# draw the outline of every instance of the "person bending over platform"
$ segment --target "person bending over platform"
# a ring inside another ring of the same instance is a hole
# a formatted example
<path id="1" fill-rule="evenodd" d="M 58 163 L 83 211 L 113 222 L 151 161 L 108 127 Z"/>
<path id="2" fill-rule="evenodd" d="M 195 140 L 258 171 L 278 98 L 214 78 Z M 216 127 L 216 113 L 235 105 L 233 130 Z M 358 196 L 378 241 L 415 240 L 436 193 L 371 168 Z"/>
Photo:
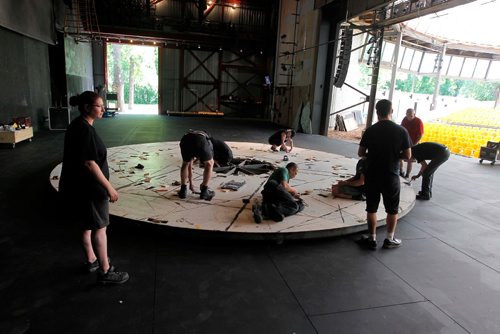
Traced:
<path id="1" fill-rule="evenodd" d="M 203 180 L 200 186 L 200 198 L 209 201 L 214 197 L 215 192 L 209 189 L 208 186 L 211 176 L 214 164 L 214 155 L 220 160 L 216 163 L 228 164 L 232 159 L 232 153 L 230 148 L 223 142 L 210 137 L 205 131 L 191 131 L 182 137 L 180 144 L 181 153 L 183 161 L 180 174 L 181 182 L 181 188 L 178 194 L 181 199 L 187 198 L 187 185 L 189 182 L 189 187 L 192 192 L 195 192 L 194 186 L 192 178 L 193 162 L 195 158 L 199 159 L 203 164 L 204 167 Z M 214 146 L 218 151 L 214 154 Z"/>
<path id="2" fill-rule="evenodd" d="M 360 244 L 368 249 L 375 250 L 377 246 L 376 236 L 377 214 L 381 194 L 387 216 L 386 220 L 387 236 L 383 243 L 383 248 L 398 248 L 401 244 L 401 240 L 394 238 L 397 223 L 400 194 L 399 159 L 411 159 L 411 143 L 407 130 L 401 126 L 394 123 L 391 119 L 393 110 L 390 100 L 379 100 L 376 105 L 378 122 L 366 129 L 359 144 L 358 155 L 366 158 L 365 188 L 366 192 L 366 207 L 369 236 L 359 240 Z"/>
<path id="3" fill-rule="evenodd" d="M 356 166 L 356 174 L 352 177 L 346 180 L 339 181 L 338 183 L 332 186 L 332 195 L 335 197 L 357 200 L 365 200 L 364 174 L 365 164 L 365 159 L 360 159 Z"/>
<path id="4" fill-rule="evenodd" d="M 422 200 L 429 200 L 432 196 L 432 190 L 433 176 L 438 167 L 448 160 L 450 156 L 450 152 L 448 148 L 442 144 L 431 142 L 426 142 L 412 147 L 412 156 L 417 162 L 421 164 L 421 168 L 418 174 L 412 177 L 412 181 L 422 176 L 423 178 L 421 188 L 415 199 Z M 430 164 L 426 164 L 426 160 L 430 160 Z"/>
<path id="5" fill-rule="evenodd" d="M 293 148 L 293 139 L 292 139 L 295 135 L 295 131 L 291 129 L 281 129 L 269 137 L 268 142 L 272 145 L 271 150 L 276 151 L 278 151 L 279 146 L 281 151 L 285 151 L 287 153 L 291 152 Z M 287 146 L 287 142 L 290 147 L 289 149 Z"/>
<path id="6" fill-rule="evenodd" d="M 262 192 L 261 193 L 263 197 L 262 206 L 256 205 L 252 208 L 256 223 L 260 223 L 262 220 L 262 215 L 268 217 L 277 222 L 282 221 L 287 216 L 293 215 L 303 210 L 304 206 L 298 191 L 289 185 L 289 180 L 295 177 L 298 173 L 298 167 L 296 163 L 291 162 L 286 165 L 286 168 L 280 167 L 273 172 L 266 183 Z"/>

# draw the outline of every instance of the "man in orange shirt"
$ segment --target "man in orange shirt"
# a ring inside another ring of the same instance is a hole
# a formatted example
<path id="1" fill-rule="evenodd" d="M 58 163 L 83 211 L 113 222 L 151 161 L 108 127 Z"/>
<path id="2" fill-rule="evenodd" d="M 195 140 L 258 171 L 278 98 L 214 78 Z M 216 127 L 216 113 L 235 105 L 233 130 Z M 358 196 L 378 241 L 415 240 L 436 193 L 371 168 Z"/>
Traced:
<path id="1" fill-rule="evenodd" d="M 408 131 L 410 138 L 412 142 L 412 146 L 418 145 L 424 133 L 424 128 L 423 123 L 420 118 L 415 116 L 415 109 L 409 108 L 406 112 L 406 117 L 402 121 L 401 125 Z M 408 178 L 411 172 L 412 168 L 412 159 L 407 160 L 407 164 L 406 175 L 403 171 L 403 160 L 400 161 L 400 176 L 405 177 L 403 178 Z"/>

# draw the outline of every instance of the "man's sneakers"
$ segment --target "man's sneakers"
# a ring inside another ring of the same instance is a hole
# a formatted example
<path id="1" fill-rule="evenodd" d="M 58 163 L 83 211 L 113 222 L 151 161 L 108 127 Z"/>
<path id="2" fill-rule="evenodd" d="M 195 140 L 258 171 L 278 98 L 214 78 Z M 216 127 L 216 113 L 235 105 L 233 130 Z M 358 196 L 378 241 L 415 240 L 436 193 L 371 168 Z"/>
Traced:
<path id="1" fill-rule="evenodd" d="M 391 239 L 386 238 L 384 241 L 383 246 L 384 249 L 391 249 L 400 247 L 402 243 L 400 239 L 393 238 Z"/>
<path id="2" fill-rule="evenodd" d="M 111 266 L 108 271 L 109 272 L 105 273 L 101 270 L 99 270 L 97 278 L 97 283 L 103 285 L 123 284 L 129 280 L 129 274 L 126 272 L 117 272 L 113 266 Z"/>
<path id="3" fill-rule="evenodd" d="M 255 223 L 259 224 L 261 223 L 263 218 L 262 215 L 262 209 L 260 204 L 257 203 L 252 206 L 253 217 L 255 222 Z"/>
<path id="4" fill-rule="evenodd" d="M 420 190 L 416 196 L 416 199 L 419 200 L 430 200 L 432 196 L 431 196 L 430 192 L 429 194 L 422 193 Z"/>
<path id="5" fill-rule="evenodd" d="M 370 237 L 366 236 L 362 236 L 361 238 L 357 240 L 357 243 L 361 246 L 366 249 L 372 250 L 376 250 L 377 246 L 377 241 L 370 238 Z M 387 249 L 391 249 L 400 247 L 402 243 L 400 239 L 393 238 L 391 239 L 386 238 L 384 241 L 382 248 Z"/>
<path id="6" fill-rule="evenodd" d="M 181 187 L 178 193 L 179 198 L 184 199 L 187 197 L 187 185 L 181 185 Z"/>
<path id="7" fill-rule="evenodd" d="M 357 195 L 353 195 L 352 198 L 353 200 L 362 201 L 366 201 L 366 198 L 364 194 L 361 194 Z"/>
<path id="8" fill-rule="evenodd" d="M 87 270 L 89 273 L 93 273 L 99 269 L 100 265 L 99 266 L 99 262 L 97 259 L 93 262 L 87 262 L 86 264 Z"/>
<path id="9" fill-rule="evenodd" d="M 284 220 L 284 216 L 281 212 L 276 204 L 272 203 L 266 203 L 266 205 L 263 211 L 265 211 L 265 215 L 272 220 L 276 222 L 280 222 Z"/>
<path id="10" fill-rule="evenodd" d="M 215 196 L 215 192 L 207 188 L 209 187 L 206 186 L 200 186 L 201 190 L 200 195 L 200 199 L 201 199 L 208 201 L 212 201 L 210 200 Z"/>
<path id="11" fill-rule="evenodd" d="M 297 212 L 298 213 L 303 211 L 305 207 L 305 204 L 303 200 L 301 199 L 303 198 L 300 198 L 296 201 L 298 209 Z"/>
<path id="12" fill-rule="evenodd" d="M 100 268 L 100 264 L 97 258 L 95 261 L 91 262 L 86 262 L 85 267 L 86 265 L 86 269 L 89 273 L 93 273 L 95 272 Z M 111 265 L 111 260 L 108 256 L 108 260 L 110 267 Z"/>
<path id="13" fill-rule="evenodd" d="M 362 236 L 361 238 L 356 241 L 360 246 L 366 249 L 372 250 L 376 250 L 377 246 L 377 241 L 372 239 L 368 236 Z"/>
<path id="14" fill-rule="evenodd" d="M 206 200 L 209 201 L 215 196 L 215 192 L 211 190 L 206 186 L 200 186 L 201 191 L 200 192 L 200 199 Z M 178 193 L 179 198 L 183 199 L 187 198 L 188 191 L 187 186 L 188 185 L 181 185 L 181 187 Z"/>
<path id="15" fill-rule="evenodd" d="M 417 194 L 416 197 L 417 200 L 430 200 L 430 196 L 423 195 Z"/>

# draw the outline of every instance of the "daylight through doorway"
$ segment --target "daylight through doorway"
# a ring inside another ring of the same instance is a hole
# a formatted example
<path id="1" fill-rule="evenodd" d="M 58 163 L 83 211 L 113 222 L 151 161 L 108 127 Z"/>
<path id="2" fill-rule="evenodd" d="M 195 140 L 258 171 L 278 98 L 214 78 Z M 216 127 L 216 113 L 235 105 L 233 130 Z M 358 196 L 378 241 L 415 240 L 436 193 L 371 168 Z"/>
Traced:
<path id="1" fill-rule="evenodd" d="M 110 110 L 114 110 L 121 114 L 158 114 L 158 47 L 142 46 L 118 43 L 108 43 L 106 64 L 107 70 L 107 80 L 106 105 Z"/>

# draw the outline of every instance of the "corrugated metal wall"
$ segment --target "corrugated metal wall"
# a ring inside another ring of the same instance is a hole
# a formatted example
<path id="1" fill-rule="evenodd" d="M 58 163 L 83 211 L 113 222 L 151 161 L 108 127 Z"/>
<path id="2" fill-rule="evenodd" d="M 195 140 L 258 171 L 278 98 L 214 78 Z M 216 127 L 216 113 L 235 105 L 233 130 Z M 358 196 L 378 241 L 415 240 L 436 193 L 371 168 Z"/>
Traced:
<path id="1" fill-rule="evenodd" d="M 180 87 L 181 80 L 180 73 L 180 55 L 181 51 L 177 49 L 160 48 L 159 52 L 160 70 L 159 76 L 160 84 L 159 92 L 161 103 L 161 112 L 166 113 L 169 111 L 179 111 L 180 109 L 179 97 L 181 88 Z"/>
<path id="2" fill-rule="evenodd" d="M 231 7 L 229 2 L 219 1 L 200 25 L 196 2 L 183 2 L 179 0 L 170 0 L 157 3 L 154 13 L 166 32 L 182 28 L 195 33 L 200 32 L 214 35 L 220 40 L 215 43 L 210 40 L 192 40 L 187 39 L 176 44 L 176 49 L 164 49 L 161 53 L 160 96 L 162 111 L 193 112 L 222 111 L 226 114 L 240 113 L 252 117 L 263 114 L 263 96 L 264 74 L 268 59 L 258 45 L 264 45 L 264 40 L 270 35 L 269 26 L 272 19 L 268 11 L 274 7 L 262 2 L 258 5 L 250 3 Z M 252 43 L 250 38 L 255 32 L 259 39 Z"/>
<path id="3" fill-rule="evenodd" d="M 174 111 L 179 112 L 203 112 L 220 110 L 227 115 L 237 113 L 252 117 L 262 114 L 264 75 L 264 55 L 250 55 L 246 56 L 228 51 L 217 51 L 170 49 L 162 48 L 160 52 L 160 94 L 163 113 Z M 219 109 L 219 95 L 222 102 Z"/>
<path id="4" fill-rule="evenodd" d="M 191 50 L 184 51 L 184 67 L 185 85 L 183 93 L 183 107 L 184 111 L 217 111 L 217 92 L 216 87 L 218 79 L 218 53 L 213 51 Z"/>

